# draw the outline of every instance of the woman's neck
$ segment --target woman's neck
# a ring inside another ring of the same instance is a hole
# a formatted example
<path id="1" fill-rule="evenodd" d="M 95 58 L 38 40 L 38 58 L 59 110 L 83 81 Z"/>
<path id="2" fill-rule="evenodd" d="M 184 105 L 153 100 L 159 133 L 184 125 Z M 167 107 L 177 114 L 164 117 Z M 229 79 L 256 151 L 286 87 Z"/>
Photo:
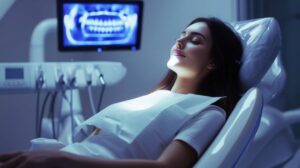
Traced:
<path id="1" fill-rule="evenodd" d="M 178 77 L 175 82 L 172 88 L 171 87 L 171 91 L 178 93 L 184 94 L 193 93 L 197 92 L 199 90 L 198 86 L 199 88 L 199 81 L 201 80 L 197 80 L 188 78 L 180 78 Z"/>

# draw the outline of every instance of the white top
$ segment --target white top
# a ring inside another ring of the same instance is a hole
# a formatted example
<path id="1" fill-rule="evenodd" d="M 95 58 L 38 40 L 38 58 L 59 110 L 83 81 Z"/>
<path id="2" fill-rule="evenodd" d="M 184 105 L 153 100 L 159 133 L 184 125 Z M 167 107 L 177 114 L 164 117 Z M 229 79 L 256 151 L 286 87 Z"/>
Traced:
<path id="1" fill-rule="evenodd" d="M 204 151 L 217 133 L 225 121 L 225 112 L 220 107 L 210 105 L 220 99 L 220 97 L 210 97 L 191 94 L 180 94 L 164 90 L 160 90 L 145 96 L 111 105 L 99 113 L 87 120 L 77 128 L 77 132 L 87 125 L 91 125 L 101 129 L 99 134 L 90 136 L 81 142 L 71 144 L 61 149 L 63 151 L 70 152 L 76 154 L 99 158 L 114 159 L 138 158 L 147 159 L 157 159 L 165 148 L 174 140 L 181 140 L 185 142 L 195 149 L 199 155 Z"/>
<path id="2" fill-rule="evenodd" d="M 200 156 L 201 156 L 207 147 L 208 147 L 224 124 L 226 120 L 226 114 L 224 110 L 219 107 L 214 105 L 211 105 L 190 120 L 180 129 L 178 133 L 174 139 L 177 140 L 181 140 L 185 142 L 195 149 L 199 157 Z"/>

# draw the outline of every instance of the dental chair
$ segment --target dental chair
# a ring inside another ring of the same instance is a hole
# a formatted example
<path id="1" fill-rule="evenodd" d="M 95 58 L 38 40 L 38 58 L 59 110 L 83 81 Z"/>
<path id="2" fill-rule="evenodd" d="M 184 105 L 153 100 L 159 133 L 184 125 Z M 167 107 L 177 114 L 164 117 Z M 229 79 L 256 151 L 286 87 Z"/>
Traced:
<path id="1" fill-rule="evenodd" d="M 277 109 L 270 105 L 271 100 L 275 99 L 283 89 L 286 77 L 286 74 L 281 62 L 280 54 L 281 40 L 281 34 L 279 26 L 276 20 L 272 18 L 262 18 L 251 20 L 232 23 L 230 24 L 240 36 L 244 44 L 244 53 L 242 59 L 242 64 L 240 74 L 243 90 L 247 91 L 243 96 L 236 106 L 223 127 L 217 136 L 195 165 L 194 168 L 207 167 L 235 167 L 242 168 L 253 167 L 258 168 L 262 167 L 266 168 L 276 166 L 281 167 L 286 164 L 287 168 L 295 165 L 295 158 L 291 159 L 294 154 L 297 147 L 292 133 L 285 115 Z"/>
<path id="2" fill-rule="evenodd" d="M 296 116 L 295 113 L 289 113 L 280 111 L 272 104 L 272 100 L 277 99 L 284 87 L 286 79 L 286 74 L 281 61 L 280 47 L 281 43 L 281 34 L 279 26 L 276 20 L 271 18 L 264 18 L 251 21 L 251 24 L 260 24 L 260 26 L 256 27 L 256 32 L 264 31 L 264 36 L 261 36 L 258 41 L 254 41 L 256 46 L 251 48 L 255 51 L 256 48 L 260 52 L 259 56 L 266 59 L 262 60 L 250 54 L 246 55 L 252 50 L 247 50 L 251 41 L 243 36 L 244 25 L 239 25 L 239 23 L 232 24 L 237 31 L 242 36 L 243 40 L 247 40 L 245 51 L 244 59 L 251 58 L 248 60 L 255 59 L 256 63 L 253 63 L 253 71 L 249 68 L 244 69 L 245 71 L 241 71 L 241 76 L 249 74 L 258 68 L 263 76 L 262 79 L 257 81 L 259 83 L 252 83 L 242 78 L 243 83 L 245 80 L 244 86 L 249 83 L 249 86 L 254 85 L 261 89 L 263 93 L 264 103 L 261 120 L 259 127 L 252 142 L 249 144 L 248 148 L 243 155 L 236 166 L 236 167 L 247 168 L 253 167 L 258 168 L 281 167 L 285 167 L 287 168 L 300 166 L 300 161 L 295 161 L 297 157 L 295 154 L 300 142 L 297 142 L 290 127 L 292 123 L 299 121 L 299 117 L 293 120 L 291 116 Z M 260 76 L 256 77 L 252 77 L 259 80 Z M 264 70 L 268 70 L 265 74 L 263 74 Z M 272 65 L 268 68 L 270 62 Z M 255 35 L 254 31 L 251 35 Z M 246 70 L 250 70 L 246 74 Z M 264 69 L 263 66 L 267 68 L 268 69 Z"/>

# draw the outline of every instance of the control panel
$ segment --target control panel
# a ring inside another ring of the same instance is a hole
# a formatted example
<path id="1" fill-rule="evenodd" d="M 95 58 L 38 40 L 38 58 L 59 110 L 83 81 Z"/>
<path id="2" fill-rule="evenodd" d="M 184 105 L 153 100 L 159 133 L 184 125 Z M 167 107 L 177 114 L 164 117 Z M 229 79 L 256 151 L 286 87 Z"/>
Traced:
<path id="1" fill-rule="evenodd" d="M 112 85 L 118 82 L 125 76 L 126 72 L 126 68 L 119 62 L 108 62 L 48 62 L 34 63 L 30 62 L 8 63 L 0 63 L 0 91 L 1 93 L 5 92 L 9 93 L 20 92 L 36 91 L 38 89 L 46 90 L 65 89 L 77 88 L 78 89 L 84 88 L 88 86 L 101 86 L 104 80 L 106 85 Z"/>

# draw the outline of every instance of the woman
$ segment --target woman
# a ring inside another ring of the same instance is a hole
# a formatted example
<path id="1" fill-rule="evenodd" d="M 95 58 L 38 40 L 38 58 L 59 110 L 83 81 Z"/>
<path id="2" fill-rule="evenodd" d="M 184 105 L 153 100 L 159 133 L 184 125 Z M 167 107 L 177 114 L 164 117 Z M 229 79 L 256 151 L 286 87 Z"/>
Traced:
<path id="1" fill-rule="evenodd" d="M 71 152 L 82 146 L 86 141 L 67 146 L 60 151 L 39 151 L 23 152 L 0 155 L 0 168 L 21 167 L 19 168 L 50 167 L 70 167 L 74 168 L 79 167 L 137 167 L 165 168 L 170 167 L 175 168 L 192 167 L 213 139 L 225 121 L 224 109 L 228 116 L 232 110 L 240 95 L 240 86 L 239 77 L 240 61 L 242 53 L 242 46 L 240 41 L 233 31 L 229 28 L 221 21 L 215 18 L 197 18 L 190 23 L 180 36 L 172 48 L 167 66 L 170 70 L 167 75 L 158 86 L 158 91 L 153 92 L 165 95 L 171 95 L 171 97 L 184 97 L 187 95 L 191 95 L 202 98 L 201 95 L 216 97 L 222 95 L 222 99 L 218 98 L 213 101 L 215 105 L 210 105 L 206 108 L 203 108 L 199 114 L 195 115 L 186 122 L 176 132 L 167 144 L 157 144 L 162 149 L 153 150 L 162 152 L 149 158 L 137 156 L 138 157 L 119 157 L 119 159 L 101 159 L 76 155 L 76 152 Z M 154 143 L 152 148 L 157 148 Z M 91 135 L 91 139 L 97 136 Z M 163 132 L 163 135 L 170 132 Z M 146 149 L 151 150 L 151 146 Z M 104 111 L 98 114 L 104 113 Z"/>

